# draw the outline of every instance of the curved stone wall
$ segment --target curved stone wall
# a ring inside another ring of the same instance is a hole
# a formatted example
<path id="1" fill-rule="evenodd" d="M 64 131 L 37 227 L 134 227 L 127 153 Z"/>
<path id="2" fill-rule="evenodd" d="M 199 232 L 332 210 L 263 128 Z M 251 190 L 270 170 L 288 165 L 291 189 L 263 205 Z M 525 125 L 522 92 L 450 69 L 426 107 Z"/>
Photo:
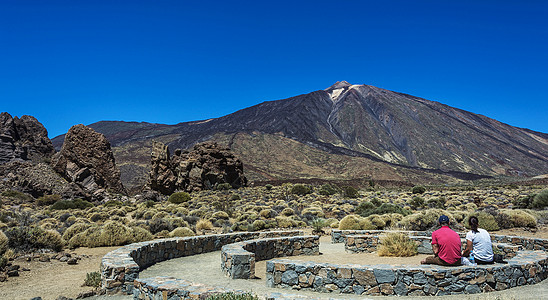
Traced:
<path id="1" fill-rule="evenodd" d="M 321 292 L 349 293 L 362 295 L 399 295 L 420 296 L 424 295 L 469 294 L 505 289 L 528 284 L 535 284 L 548 277 L 548 257 L 546 251 L 548 244 L 548 240 L 510 236 L 492 235 L 493 242 L 501 244 L 501 249 L 506 250 L 508 264 L 499 264 L 468 267 L 470 266 L 448 267 L 429 265 L 424 265 L 395 267 L 387 265 L 355 265 L 320 263 L 295 261 L 284 259 L 275 259 L 267 262 L 267 286 L 274 287 L 311 290 Z M 339 242 L 347 240 L 347 243 L 355 243 L 357 237 L 372 243 L 376 243 L 375 238 L 381 231 L 344 231 L 336 230 L 332 236 L 332 242 Z M 425 232 L 407 232 L 411 235 L 418 235 L 422 241 L 429 235 Z M 368 246 L 363 249 L 373 249 Z"/>
<path id="2" fill-rule="evenodd" d="M 223 246 L 221 250 L 221 268 L 226 275 L 233 279 L 249 279 L 255 277 L 255 262 L 270 259 L 277 257 L 304 255 L 319 255 L 319 236 L 297 236 L 295 237 L 288 237 L 261 239 L 250 240 Z"/>
<path id="3" fill-rule="evenodd" d="M 101 264 L 101 287 L 109 294 L 120 292 L 131 294 L 133 290 L 134 280 L 136 280 L 140 271 L 154 264 L 165 260 L 193 255 L 220 250 L 222 246 L 247 240 L 263 238 L 298 236 L 302 235 L 303 231 L 273 231 L 271 232 L 246 232 L 227 234 L 207 235 L 190 237 L 163 239 L 131 244 L 120 248 L 106 254 L 103 258 Z"/>

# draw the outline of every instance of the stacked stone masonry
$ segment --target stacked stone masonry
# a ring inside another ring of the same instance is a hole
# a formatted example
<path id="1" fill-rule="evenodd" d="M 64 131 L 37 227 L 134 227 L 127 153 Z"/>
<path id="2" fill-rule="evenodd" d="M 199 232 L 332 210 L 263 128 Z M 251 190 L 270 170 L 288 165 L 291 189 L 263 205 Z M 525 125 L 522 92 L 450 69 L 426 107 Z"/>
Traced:
<path id="1" fill-rule="evenodd" d="M 170 259 L 188 256 L 220 250 L 222 246 L 247 240 L 285 236 L 285 237 L 298 236 L 303 235 L 302 231 L 273 231 L 271 232 L 247 232 L 227 234 L 207 235 L 191 237 L 163 239 L 131 244 L 108 253 L 103 258 L 101 264 L 101 284 L 102 288 L 106 293 L 111 294 L 120 292 L 130 294 L 133 292 L 134 281 L 137 279 L 140 271 L 156 263 Z"/>
<path id="2" fill-rule="evenodd" d="M 249 279 L 255 277 L 255 262 L 280 257 L 302 255 L 319 255 L 319 236 L 297 236 L 295 237 L 288 237 L 250 240 L 223 246 L 221 250 L 221 268 L 226 275 L 233 279 Z"/>
<path id="3" fill-rule="evenodd" d="M 545 279 L 548 275 L 548 257 L 546 251 L 548 244 L 548 240 L 509 236 L 492 235 L 492 239 L 504 252 L 509 264 L 499 264 L 469 267 L 465 266 L 449 267 L 425 265 L 398 267 L 387 265 L 343 265 L 323 263 L 293 261 L 285 259 L 275 259 L 267 262 L 267 286 L 276 287 L 332 293 L 349 293 L 361 295 L 407 295 L 411 296 L 459 294 L 471 294 L 506 289 L 518 286 L 537 283 Z M 347 231 L 333 230 L 332 242 L 342 242 L 353 239 L 352 235 L 358 234 L 370 241 L 374 240 L 373 236 L 377 236 L 383 231 Z M 429 237 L 427 232 L 407 232 L 410 236 Z M 427 240 L 421 237 L 420 242 Z"/>

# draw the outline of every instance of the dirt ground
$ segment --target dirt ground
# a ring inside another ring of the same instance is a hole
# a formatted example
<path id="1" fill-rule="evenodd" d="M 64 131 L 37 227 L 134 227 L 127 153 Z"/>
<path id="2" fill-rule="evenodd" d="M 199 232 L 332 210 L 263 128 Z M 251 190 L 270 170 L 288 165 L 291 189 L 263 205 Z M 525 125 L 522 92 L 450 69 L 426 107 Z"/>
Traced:
<path id="1" fill-rule="evenodd" d="M 80 255 L 86 255 L 90 258 L 83 258 L 75 265 L 69 265 L 65 262 L 60 262 L 56 260 L 51 260 L 51 262 L 40 262 L 36 260 L 29 262 L 23 259 L 17 259 L 13 262 L 24 268 L 30 269 L 30 271 L 20 271 L 20 277 L 11 277 L 5 282 L 0 282 L 0 299 L 29 299 L 40 296 L 44 300 L 56 299 L 60 296 L 75 298 L 80 293 L 94 289 L 86 286 L 82 286 L 86 277 L 86 274 L 90 272 L 99 271 L 101 258 L 107 253 L 120 247 L 102 247 L 100 248 L 79 248 L 74 251 L 68 251 Z"/>
<path id="2" fill-rule="evenodd" d="M 87 273 L 99 270 L 102 256 L 119 247 L 102 247 L 100 248 L 77 248 L 74 252 L 79 255 L 88 255 L 88 258 L 84 258 L 76 265 L 70 265 L 58 261 L 44 262 L 33 261 L 29 262 L 19 259 L 14 262 L 23 268 L 27 268 L 31 271 L 21 271 L 19 277 L 11 277 L 5 282 L 0 282 L 0 299 L 27 299 L 40 296 L 45 300 L 54 300 L 61 296 L 75 298 L 79 293 L 93 289 L 82 286 Z M 417 264 L 425 255 L 419 255 L 407 258 L 399 258 L 379 257 L 375 254 L 349 254 L 345 255 L 341 252 L 326 251 L 321 249 L 324 255 L 307 257 L 294 257 L 290 259 L 311 260 L 321 262 L 344 263 L 372 264 L 409 265 Z M 543 282 L 536 287 L 532 286 L 512 289 L 507 292 L 496 292 L 509 297 L 503 296 L 498 299 L 520 299 L 523 294 L 518 293 L 524 289 L 541 289 L 533 292 L 533 296 L 537 295 L 541 298 L 548 299 L 548 285 Z M 519 229 L 513 229 L 495 232 L 497 234 L 527 236 L 539 238 L 548 238 L 548 227 L 544 227 L 535 232 Z M 256 274 L 265 274 L 266 262 L 258 262 L 256 266 Z M 145 273 L 156 273 L 155 269 L 167 271 L 165 266 L 152 267 L 144 271 L 143 277 L 148 277 Z M 321 240 L 328 248 L 322 249 L 329 249 L 329 236 L 324 236 Z M 215 264 L 214 268 L 219 269 L 219 261 L 217 256 L 216 258 L 204 258 L 213 260 Z M 114 297 L 120 299 L 131 299 L 132 296 Z M 340 294 L 337 298 L 353 299 L 353 297 L 345 297 Z M 185 258 L 188 264 L 194 259 Z M 101 297 L 101 299 L 115 299 L 111 297 Z M 482 295 L 490 299 L 496 299 L 490 296 Z M 162 272 L 164 276 L 173 275 Z M 182 269 L 180 265 L 174 269 Z M 221 281 L 219 285 L 225 285 Z M 532 292 L 527 290 L 526 294 Z M 182 268 L 188 270 L 190 268 Z"/>

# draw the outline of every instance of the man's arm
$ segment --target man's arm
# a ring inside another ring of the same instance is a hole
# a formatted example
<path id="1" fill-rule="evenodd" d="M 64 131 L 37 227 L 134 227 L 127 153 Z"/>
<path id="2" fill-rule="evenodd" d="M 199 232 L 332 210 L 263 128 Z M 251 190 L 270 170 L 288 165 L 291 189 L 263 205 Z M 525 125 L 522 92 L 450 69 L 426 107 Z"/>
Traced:
<path id="1" fill-rule="evenodd" d="M 465 241 L 467 242 L 466 249 L 462 252 L 462 256 L 464 257 L 468 257 L 473 247 L 472 241 L 468 240 Z"/>
<path id="2" fill-rule="evenodd" d="M 437 257 L 439 252 L 439 248 L 438 244 L 432 244 L 432 249 L 435 257 Z"/>

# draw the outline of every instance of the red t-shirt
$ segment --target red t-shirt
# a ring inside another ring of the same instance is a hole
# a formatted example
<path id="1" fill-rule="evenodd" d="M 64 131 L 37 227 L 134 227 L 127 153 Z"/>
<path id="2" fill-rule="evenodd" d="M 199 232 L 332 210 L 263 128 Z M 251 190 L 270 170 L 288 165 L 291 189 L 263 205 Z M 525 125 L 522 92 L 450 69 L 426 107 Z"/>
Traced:
<path id="1" fill-rule="evenodd" d="M 452 230 L 447 226 L 443 226 L 437 230 L 432 233 L 432 244 L 437 244 L 439 248 L 438 257 L 449 264 L 453 264 L 461 259 L 461 243 L 460 236 L 456 232 Z"/>

